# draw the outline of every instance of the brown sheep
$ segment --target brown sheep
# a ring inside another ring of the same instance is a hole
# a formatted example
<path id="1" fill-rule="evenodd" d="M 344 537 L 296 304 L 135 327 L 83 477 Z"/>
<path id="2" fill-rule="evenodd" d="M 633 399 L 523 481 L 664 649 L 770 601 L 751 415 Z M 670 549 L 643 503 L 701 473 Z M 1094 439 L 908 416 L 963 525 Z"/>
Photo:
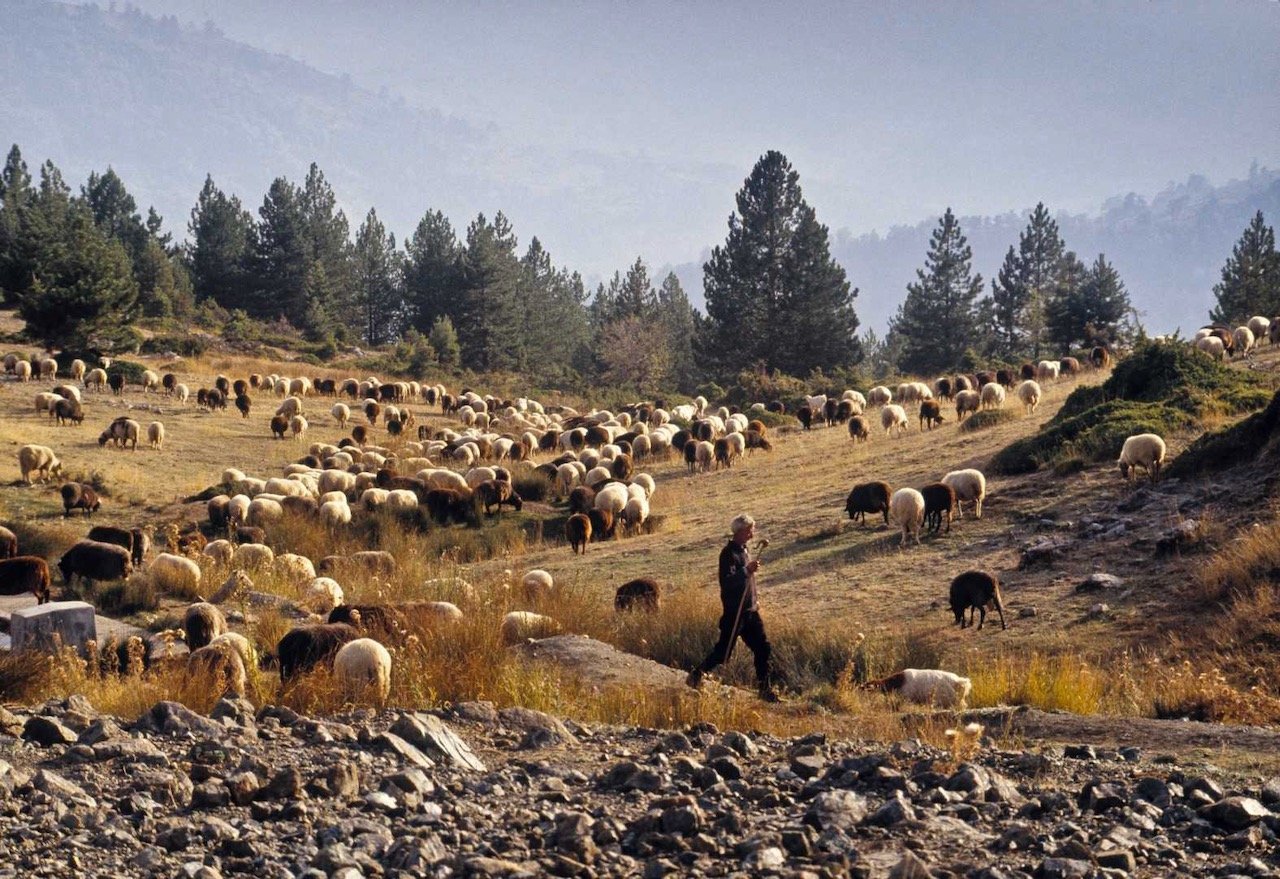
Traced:
<path id="1" fill-rule="evenodd" d="M 1037 372 L 1035 364 L 1029 363 L 1023 363 L 1020 368 L 1020 375 L 1022 380 L 1034 380 L 1037 376 Z"/>
<path id="2" fill-rule="evenodd" d="M 773 451 L 773 446 L 770 440 L 763 433 L 750 429 L 745 434 L 746 444 L 746 448 L 748 452 L 758 449 L 769 452 Z"/>
<path id="3" fill-rule="evenodd" d="M 616 456 L 611 462 L 609 466 L 612 474 L 615 479 L 626 481 L 630 479 L 634 472 L 634 466 L 632 458 L 626 454 Z"/>
<path id="4" fill-rule="evenodd" d="M 966 628 L 965 611 L 970 610 L 967 626 L 972 626 L 973 611 L 977 610 L 980 614 L 978 629 L 981 629 L 985 621 L 986 611 L 989 606 L 998 611 L 1000 616 L 1002 629 L 1007 628 L 1003 612 L 1003 604 L 998 581 L 994 575 L 979 571 L 967 571 L 954 578 L 950 585 L 949 600 L 957 624 L 962 628 Z"/>
<path id="5" fill-rule="evenodd" d="M 575 554 L 585 554 L 586 548 L 592 536 L 592 524 L 589 516 L 581 512 L 577 512 L 570 516 L 566 524 L 565 530 L 572 549 Z"/>
<path id="6" fill-rule="evenodd" d="M 61 399 L 53 406 L 53 414 L 58 425 L 62 426 L 70 422 L 78 426 L 83 422 L 85 416 L 82 405 L 79 401 L 71 399 Z"/>
<path id="7" fill-rule="evenodd" d="M 891 491 L 890 486 L 882 480 L 855 485 L 847 497 L 846 511 L 850 520 L 860 519 L 866 525 L 866 514 L 882 513 L 886 526 L 889 521 L 889 506 Z"/>
<path id="8" fill-rule="evenodd" d="M 241 414 L 243 418 L 248 418 L 250 414 L 252 403 L 251 398 L 246 394 L 242 393 L 235 396 L 235 405 L 237 409 Z"/>
<path id="9" fill-rule="evenodd" d="M 396 572 L 397 566 L 396 560 L 390 552 L 366 550 L 353 553 L 347 556 L 333 555 L 324 557 L 315 568 L 319 576 L 329 576 L 335 573 L 350 572 L 354 569 L 359 568 L 376 577 L 390 578 Z"/>
<path id="10" fill-rule="evenodd" d="M 193 651 L 206 646 L 215 638 L 228 631 L 226 620 L 221 611 L 214 605 L 207 602 L 197 602 L 188 607 L 184 615 L 183 628 L 187 645 Z"/>
<path id="11" fill-rule="evenodd" d="M 487 515 L 492 515 L 496 511 L 499 515 L 503 505 L 511 506 L 517 511 L 522 509 L 523 501 L 509 482 L 493 479 L 479 483 L 474 490 Z"/>
<path id="12" fill-rule="evenodd" d="M 953 514 L 956 504 L 955 490 L 949 485 L 940 482 L 927 485 L 920 489 L 921 494 L 925 500 L 924 524 L 933 532 L 938 532 L 945 518 L 946 526 L 946 532 L 949 533 Z"/>
<path id="13" fill-rule="evenodd" d="M 1072 357 L 1062 357 L 1060 361 L 1061 374 L 1066 375 L 1078 374 L 1081 370 L 1081 365 L 1079 359 Z"/>
<path id="14" fill-rule="evenodd" d="M 610 510 L 592 509 L 588 514 L 590 521 L 592 534 L 597 541 L 614 538 L 616 534 L 616 522 L 613 514 Z"/>
<path id="15" fill-rule="evenodd" d="M 0 560 L 12 558 L 18 556 L 18 543 L 16 535 L 10 529 L 0 526 Z"/>
<path id="16" fill-rule="evenodd" d="M 69 517 L 73 510 L 84 510 L 87 517 L 100 508 L 101 503 L 94 489 L 90 486 L 73 482 L 68 482 L 61 486 L 60 492 L 64 508 L 64 517 Z"/>
<path id="17" fill-rule="evenodd" d="M 409 628 L 406 617 L 398 608 L 388 605 L 344 605 L 334 607 L 327 617 L 327 623 L 332 624 L 344 623 L 354 627 L 367 635 L 391 642 L 402 641 Z"/>
<path id="18" fill-rule="evenodd" d="M 568 498 L 569 509 L 571 513 L 589 513 L 594 507 L 595 490 L 589 486 L 576 486 L 570 492 Z"/>
<path id="19" fill-rule="evenodd" d="M 352 626 L 340 623 L 304 626 L 290 630 L 278 642 L 275 657 L 278 664 L 282 683 L 288 682 L 297 674 L 308 670 L 322 662 L 330 662 L 340 647 L 360 636 L 360 632 Z"/>
<path id="20" fill-rule="evenodd" d="M 289 429 L 289 417 L 282 415 L 274 415 L 270 422 L 270 428 L 273 434 L 273 438 L 283 440 Z"/>
<path id="21" fill-rule="evenodd" d="M 246 693 L 247 675 L 243 660 L 237 650 L 229 644 L 204 645 L 192 651 L 187 658 L 188 675 L 203 675 L 214 679 L 211 691 L 220 695 L 230 695 L 242 698 Z"/>
<path id="22" fill-rule="evenodd" d="M 465 524 L 475 521 L 476 513 L 475 506 L 471 494 L 452 489 L 434 489 L 427 492 L 423 501 L 432 520 L 441 526 L 450 523 Z"/>
<path id="23" fill-rule="evenodd" d="M 132 572 L 132 560 L 130 551 L 120 546 L 89 540 L 80 540 L 64 553 L 58 563 L 64 582 L 70 585 L 76 575 L 89 582 L 123 580 Z"/>
<path id="24" fill-rule="evenodd" d="M 131 561 L 135 567 L 142 567 L 146 551 L 150 548 L 151 542 L 148 529 L 126 529 L 114 526 L 96 526 L 89 531 L 87 536 L 89 540 L 121 546 L 130 552 Z"/>
<path id="25" fill-rule="evenodd" d="M 851 440 L 855 442 L 864 442 L 870 437 L 870 424 L 864 416 L 858 415 L 851 418 L 848 423 L 848 429 Z"/>
<path id="26" fill-rule="evenodd" d="M 1090 353 L 1090 361 L 1093 366 L 1098 369 L 1104 369 L 1109 365 L 1110 359 L 1110 354 L 1107 348 L 1103 346 L 1095 346 Z"/>
<path id="27" fill-rule="evenodd" d="M 1006 388 L 1011 389 L 1015 383 L 1015 376 L 1013 370 L 1005 368 L 1001 368 L 996 371 L 996 382 Z"/>
<path id="28" fill-rule="evenodd" d="M 655 612 L 660 609 L 661 597 L 661 590 L 658 583 L 648 578 L 638 578 L 622 584 L 617 590 L 615 596 L 615 609 L 620 612 L 635 610 L 650 612 Z"/>
<path id="29" fill-rule="evenodd" d="M 921 402 L 919 417 L 921 430 L 923 431 L 927 423 L 929 431 L 942 423 L 944 419 L 941 413 L 939 401 L 933 400 L 925 400 Z"/>
<path id="30" fill-rule="evenodd" d="M 0 560 L 0 595 L 17 595 L 30 592 L 35 596 L 38 605 L 50 602 L 51 578 L 47 562 L 42 558 L 35 556 L 17 556 Z"/>

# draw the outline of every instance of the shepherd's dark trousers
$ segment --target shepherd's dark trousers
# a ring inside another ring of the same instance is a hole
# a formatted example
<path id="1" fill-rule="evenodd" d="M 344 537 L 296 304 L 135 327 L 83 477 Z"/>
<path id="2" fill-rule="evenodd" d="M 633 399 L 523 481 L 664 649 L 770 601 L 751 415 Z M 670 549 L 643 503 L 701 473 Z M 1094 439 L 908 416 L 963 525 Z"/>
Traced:
<path id="1" fill-rule="evenodd" d="M 770 677 L 769 663 L 772 649 L 765 632 L 763 621 L 758 611 L 744 610 L 741 615 L 737 635 L 753 653 L 755 670 L 758 682 L 763 686 L 768 685 Z M 719 628 L 720 636 L 715 646 L 699 668 L 704 672 L 710 671 L 724 662 L 728 654 L 733 637 L 734 613 L 725 612 L 720 619 Z"/>

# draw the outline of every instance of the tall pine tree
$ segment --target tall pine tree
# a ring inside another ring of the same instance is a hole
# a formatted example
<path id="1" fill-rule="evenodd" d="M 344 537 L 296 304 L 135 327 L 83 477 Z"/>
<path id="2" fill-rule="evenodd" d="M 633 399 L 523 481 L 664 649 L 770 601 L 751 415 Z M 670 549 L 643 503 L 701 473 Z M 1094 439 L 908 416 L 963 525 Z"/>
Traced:
<path id="1" fill-rule="evenodd" d="M 439 211 L 429 211 L 424 214 L 407 242 L 403 284 L 409 323 L 421 333 L 430 333 L 439 317 L 448 316 L 455 327 L 459 316 L 462 292 L 462 250 L 453 227 L 445 215 Z"/>
<path id="2" fill-rule="evenodd" d="M 464 360 L 474 369 L 505 370 L 520 369 L 524 363 L 524 349 L 520 323 L 521 313 L 518 295 L 520 267 L 515 251 L 517 243 L 510 224 L 499 211 L 491 223 L 482 214 L 468 227 L 466 247 L 463 257 L 463 288 L 460 313 L 455 320 Z"/>
<path id="3" fill-rule="evenodd" d="M 1020 236 L 1018 251 L 1016 256 L 1011 247 L 992 287 L 992 298 L 999 331 L 1001 354 L 1008 357 L 1028 352 L 1037 357 L 1047 340 L 1048 304 L 1060 284 L 1065 248 L 1056 223 L 1049 214 L 1043 203 L 1038 203 L 1029 220 L 1027 228 Z"/>
<path id="4" fill-rule="evenodd" d="M 211 300 L 224 308 L 251 310 L 253 295 L 247 270 L 256 232 L 251 214 L 245 210 L 236 196 L 227 196 L 216 186 L 211 176 L 207 176 L 192 212 L 188 226 L 190 239 L 185 251 L 196 301 Z"/>
<path id="5" fill-rule="evenodd" d="M 354 251 L 355 276 L 358 305 L 362 318 L 362 337 L 370 345 L 384 344 L 399 336 L 404 327 L 404 306 L 401 286 L 402 258 L 396 246 L 395 235 L 388 233 L 372 207 L 357 233 Z"/>
<path id="6" fill-rule="evenodd" d="M 1050 303 L 1048 311 L 1048 336 L 1060 355 L 1070 354 L 1071 348 L 1110 344 L 1124 339 L 1128 331 L 1128 319 L 1132 310 L 1126 289 L 1118 273 L 1102 254 L 1087 268 L 1069 251 L 1064 257 L 1059 292 Z"/>
<path id="7" fill-rule="evenodd" d="M 953 369 L 960 365 L 965 351 L 973 345 L 979 334 L 976 303 L 983 286 L 982 277 L 971 272 L 972 252 L 952 211 L 948 208 L 933 234 L 924 269 L 917 270 L 917 281 L 908 285 L 906 297 L 891 324 L 891 331 L 900 337 L 902 346 L 898 366 L 902 371 L 918 374 L 930 374 Z"/>
<path id="8" fill-rule="evenodd" d="M 590 338 L 584 306 L 585 291 L 580 276 L 553 266 L 551 256 L 535 236 L 521 261 L 519 299 L 523 313 L 525 349 L 537 355 L 530 358 L 529 367 L 538 377 L 554 380 L 566 377 L 581 358 Z"/>
<path id="9" fill-rule="evenodd" d="M 23 256 L 22 237 L 23 216 L 35 197 L 31 176 L 18 145 L 14 143 L 7 156 L 4 167 L 0 174 L 0 303 L 8 302 L 30 284 L 32 267 Z"/>
<path id="10" fill-rule="evenodd" d="M 281 176 L 273 181 L 259 211 L 259 222 L 256 226 L 250 262 L 253 275 L 253 293 L 246 310 L 253 316 L 266 319 L 283 317 L 295 327 L 304 327 L 309 319 L 309 286 L 317 280 L 311 276 L 312 263 L 301 196 L 296 186 Z"/>
<path id="11" fill-rule="evenodd" d="M 1265 224 L 1263 213 L 1259 210 L 1236 244 L 1221 271 L 1221 281 L 1212 288 L 1217 303 L 1209 315 L 1213 321 L 1235 326 L 1255 315 L 1270 316 L 1280 314 L 1280 256 L 1277 252 L 1274 229 Z"/>
<path id="12" fill-rule="evenodd" d="M 759 159 L 736 198 L 737 210 L 730 218 L 726 244 L 716 247 L 703 269 L 708 318 L 701 354 L 708 367 L 725 376 L 757 362 L 795 374 L 805 374 L 814 368 L 829 369 L 856 363 L 862 354 L 856 333 L 858 322 L 852 303 L 858 292 L 850 287 L 843 269 L 830 257 L 828 230 L 817 221 L 815 212 L 804 200 L 798 176 L 782 153 L 772 150 Z"/>
<path id="13" fill-rule="evenodd" d="M 658 313 L 665 331 L 667 346 L 670 353 L 669 378 L 676 388 L 686 393 L 693 393 L 698 383 L 698 374 L 694 358 L 694 342 L 699 329 L 699 315 L 690 302 L 677 276 L 672 272 L 666 276 L 658 292 Z"/>
<path id="14" fill-rule="evenodd" d="M 314 337 L 320 337 L 341 326 L 361 333 L 363 329 L 363 314 L 356 301 L 357 291 L 349 224 L 345 215 L 337 206 L 335 193 L 316 163 L 312 163 L 303 186 L 299 191 L 303 227 L 308 251 L 307 302 L 302 321 L 297 324 Z"/>

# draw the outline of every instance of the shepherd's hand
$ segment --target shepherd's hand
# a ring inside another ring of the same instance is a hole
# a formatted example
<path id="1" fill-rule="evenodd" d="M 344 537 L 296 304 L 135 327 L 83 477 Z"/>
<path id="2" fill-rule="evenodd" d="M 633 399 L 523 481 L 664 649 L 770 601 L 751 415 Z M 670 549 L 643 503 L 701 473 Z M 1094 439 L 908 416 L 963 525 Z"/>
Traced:
<path id="1" fill-rule="evenodd" d="M 747 568 L 748 573 L 755 573 L 758 569 L 760 565 L 759 560 L 753 560 L 748 563 Z"/>

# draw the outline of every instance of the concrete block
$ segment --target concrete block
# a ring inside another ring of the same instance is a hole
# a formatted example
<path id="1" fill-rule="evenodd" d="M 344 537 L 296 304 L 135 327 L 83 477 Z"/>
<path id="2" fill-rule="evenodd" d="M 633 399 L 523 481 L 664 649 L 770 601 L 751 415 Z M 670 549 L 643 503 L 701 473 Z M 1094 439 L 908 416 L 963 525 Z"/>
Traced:
<path id="1" fill-rule="evenodd" d="M 97 637 L 95 614 L 93 606 L 83 601 L 63 601 L 17 609 L 12 612 L 10 624 L 10 635 L 13 651 L 34 650 L 52 651 L 54 634 L 60 636 L 62 645 L 72 647 L 83 653 L 87 642 Z"/>

